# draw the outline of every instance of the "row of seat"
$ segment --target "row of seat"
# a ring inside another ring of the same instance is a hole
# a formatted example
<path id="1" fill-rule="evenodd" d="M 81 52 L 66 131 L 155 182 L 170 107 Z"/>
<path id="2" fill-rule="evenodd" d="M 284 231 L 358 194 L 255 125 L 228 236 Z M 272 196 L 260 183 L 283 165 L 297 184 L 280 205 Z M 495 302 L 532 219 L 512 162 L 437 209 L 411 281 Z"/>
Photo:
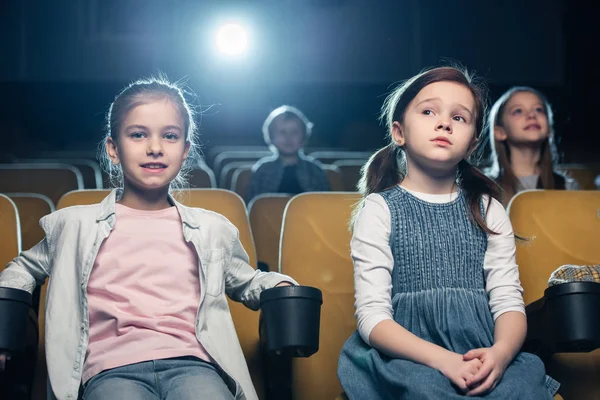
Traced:
<path id="1" fill-rule="evenodd" d="M 261 264 L 261 269 L 272 270 L 277 270 L 279 262 L 279 239 L 281 231 L 284 210 L 292 196 L 282 194 L 264 194 L 256 197 L 248 206 L 249 220 L 254 239 L 257 255 L 257 259 Z M 39 225 L 39 219 L 55 210 L 53 203 L 48 197 L 34 193 L 5 193 L 15 204 L 19 212 L 21 249 L 28 249 L 32 247 L 42 239 L 44 235 L 43 231 Z M 59 208 L 64 208 L 67 200 L 79 199 L 75 193 L 91 193 L 98 198 L 108 195 L 109 190 L 90 190 L 83 192 L 76 192 L 63 198 L 59 203 Z"/>
<path id="2" fill-rule="evenodd" d="M 349 247 L 350 235 L 347 225 L 351 210 L 360 199 L 357 193 L 306 193 L 290 199 L 285 196 L 260 196 L 250 207 L 250 219 L 240 197 L 230 191 L 193 189 L 179 193 L 179 198 L 184 204 L 210 209 L 225 215 L 239 228 L 241 242 L 249 255 L 253 266 L 257 265 L 257 252 L 267 245 L 272 258 L 268 261 L 270 268 L 292 276 L 302 284 L 321 288 L 323 296 L 319 352 L 308 359 L 295 359 L 293 365 L 293 387 L 295 399 L 335 399 L 342 391 L 336 376 L 337 359 L 343 343 L 356 328 L 353 303 L 353 270 Z M 600 192 L 529 191 L 518 194 L 510 204 L 509 212 L 516 234 L 533 239 L 517 248 L 517 257 L 527 305 L 542 296 L 550 273 L 559 266 L 565 264 L 600 264 L 600 253 L 596 241 L 600 234 Z M 596 379 L 600 371 L 600 350 L 589 354 L 558 354 L 548 366 L 549 372 L 563 384 L 562 394 L 566 399 L 575 398 L 579 399 L 592 398 L 600 392 L 600 382 Z M 236 328 L 254 383 L 261 399 L 264 393 L 262 365 L 258 348 L 258 315 L 232 302 L 230 306 Z M 65 195 L 58 203 L 58 209 L 72 205 L 97 203 L 106 195 L 106 191 L 77 191 Z M 0 227 L 13 227 L 3 234 L 0 254 L 16 254 L 18 250 L 18 239 L 8 240 L 10 235 L 15 236 L 14 223 L 7 219 L 8 212 L 0 212 Z M 40 339 L 40 365 L 43 361 L 43 333 Z M 278 257 L 273 255 L 273 243 L 279 243 Z M 36 381 L 37 388 L 46 384 L 40 375 Z M 40 315 L 40 328 L 43 332 L 43 311 Z M 264 212 L 267 216 L 257 225 Z M 40 366 L 39 374 L 45 370 Z M 5 247 L 11 242 L 12 248 Z"/>
<path id="3" fill-rule="evenodd" d="M 202 185 L 192 187 L 214 187 L 218 180 L 218 187 L 225 188 L 231 188 L 231 182 L 221 179 L 223 170 L 228 164 L 236 162 L 244 164 L 252 163 L 260 158 L 272 154 L 266 146 L 249 146 L 229 145 L 227 146 L 214 146 L 207 149 L 203 155 L 203 168 L 213 172 Z M 56 162 L 69 164 L 78 168 L 81 172 L 85 188 L 101 188 L 108 185 L 105 176 L 103 176 L 97 163 L 97 153 L 92 151 L 39 151 L 40 159 L 21 159 L 17 157 L 12 157 L 14 161 L 19 163 L 30 162 Z M 584 190 L 597 190 L 595 180 L 600 174 L 600 164 L 574 164 L 562 164 L 557 167 L 558 170 L 566 173 L 576 180 Z M 325 164 L 335 164 L 340 160 L 367 160 L 372 153 L 363 151 L 350 151 L 338 148 L 323 148 L 311 147 L 305 152 Z M 353 183 L 344 185 L 346 189 L 354 189 Z M 341 173 L 345 175 L 343 168 Z"/>
<path id="4" fill-rule="evenodd" d="M 94 184 L 89 184 L 90 175 L 86 180 L 84 174 L 80 171 L 86 171 L 81 164 L 39 163 L 0 164 L 0 192 L 9 193 L 37 193 L 48 197 L 54 205 L 64 193 L 72 190 L 96 188 L 101 189 L 104 185 L 99 170 L 94 172 Z M 365 159 L 355 158 L 335 161 L 331 164 L 325 164 L 324 168 L 332 191 L 355 191 Z M 232 161 L 221 170 L 220 187 L 237 193 L 244 199 L 251 179 L 251 168 L 253 164 L 246 161 Z M 596 176 L 600 176 L 600 166 L 562 165 L 562 169 L 576 180 L 584 190 L 592 190 L 597 188 Z M 189 186 L 193 188 L 217 188 L 217 181 L 212 170 L 203 164 L 196 167 L 188 176 Z M 84 160 L 80 160 L 81 163 L 87 161 L 90 165 L 94 165 L 93 161 Z M 95 170 L 90 166 L 88 173 Z"/>
<path id="5" fill-rule="evenodd" d="M 256 197 L 248 206 L 249 219 L 257 254 L 257 259 L 264 270 L 277 270 L 279 263 L 279 239 L 281 232 L 284 210 L 292 196 L 281 194 L 264 194 Z M 39 224 L 39 219 L 55 210 L 53 203 L 48 197 L 34 193 L 5 193 L 15 204 L 19 212 L 21 249 L 29 249 L 43 239 L 44 233 Z M 79 201 L 78 193 L 86 193 L 86 196 L 93 196 L 99 199 L 107 195 L 110 190 L 88 190 L 84 191 L 76 191 L 62 199 L 59 203 L 59 209 L 66 207 L 66 201 L 74 202 Z"/>
<path id="6" fill-rule="evenodd" d="M 273 154 L 267 147 L 248 148 L 244 147 L 226 147 L 222 149 L 218 147 L 212 150 L 220 151 L 216 154 L 212 151 L 198 164 L 197 168 L 208 172 L 210 176 L 207 181 L 203 180 L 201 187 L 216 187 L 217 181 L 220 188 L 229 188 L 231 184 L 231 175 L 226 181 L 222 171 L 227 167 L 232 172 L 231 163 L 239 165 L 254 164 L 258 159 Z M 42 153 L 43 158 L 13 158 L 12 163 L 19 164 L 66 164 L 75 167 L 80 173 L 83 180 L 83 186 L 87 189 L 100 189 L 108 185 L 107 177 L 101 170 L 94 153 L 86 152 L 58 152 L 54 153 Z M 371 153 L 363 152 L 335 151 L 331 150 L 325 151 L 314 151 L 310 155 L 319 160 L 324 164 L 332 164 L 337 161 L 348 159 L 365 161 Z"/>
<path id="7" fill-rule="evenodd" d="M 0 192 L 21 193 L 37 193 L 48 197 L 55 205 L 63 194 L 71 190 L 88 189 L 101 189 L 109 184 L 106 177 L 103 178 L 98 170 L 92 184 L 89 179 L 84 179 L 84 170 L 86 173 L 94 171 L 91 167 L 87 171 L 83 165 L 52 162 L 37 163 L 39 162 L 26 163 L 0 164 Z M 365 160 L 343 160 L 330 165 L 323 165 L 332 191 L 355 190 L 359 178 L 360 170 Z M 251 179 L 251 168 L 254 163 L 249 163 L 236 161 L 229 164 L 222 170 L 220 184 L 222 188 L 229 189 L 237 193 L 244 198 Z M 204 164 L 200 164 L 191 171 L 188 177 L 189 186 L 193 188 L 217 188 L 217 180 L 213 171 Z M 95 162 L 89 161 L 91 166 Z"/>
<path id="8" fill-rule="evenodd" d="M 240 197 L 229 191 L 210 189 L 194 189 L 177 194 L 179 200 L 186 205 L 214 210 L 224 215 L 236 225 L 240 232 L 240 239 L 249 255 L 251 264 L 257 266 L 252 235 L 250 231 L 246 209 L 244 204 Z M 247 309 L 239 303 L 230 302 L 230 308 L 238 334 L 253 380 L 259 394 L 264 393 L 262 366 L 258 343 L 258 314 Z M 0 195 L 0 227 L 3 239 L 0 243 L 0 270 L 4 268 L 8 261 L 17 255 L 21 249 L 19 237 L 19 215 L 16 205 L 8 196 Z M 46 284 L 42 288 L 40 297 L 39 330 L 38 364 L 36 368 L 36 377 L 33 392 L 33 398 L 40 399 L 45 398 L 46 384 L 44 342 L 44 315 Z M 58 201 L 57 210 L 74 205 L 90 204 L 97 203 L 106 196 L 107 190 L 78 190 L 67 194 Z"/>

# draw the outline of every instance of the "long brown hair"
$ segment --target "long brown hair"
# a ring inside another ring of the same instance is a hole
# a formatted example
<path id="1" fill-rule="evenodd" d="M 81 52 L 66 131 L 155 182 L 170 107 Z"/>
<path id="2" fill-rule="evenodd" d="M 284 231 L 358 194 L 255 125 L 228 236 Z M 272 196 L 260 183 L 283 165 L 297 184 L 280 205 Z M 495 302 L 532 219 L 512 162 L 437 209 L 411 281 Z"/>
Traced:
<path id="1" fill-rule="evenodd" d="M 540 148 L 540 158 L 538 165 L 540 172 L 540 178 L 541 188 L 548 189 L 564 189 L 565 181 L 560 173 L 555 171 L 555 165 L 558 161 L 558 157 L 554 139 L 554 121 L 552 108 L 546 97 L 536 89 L 524 86 L 519 86 L 508 89 L 493 105 L 488 116 L 489 140 L 491 147 L 491 165 L 486 173 L 498 182 L 503 190 L 503 198 L 505 205 L 519 190 L 519 180 L 514 173 L 511 166 L 510 151 L 507 141 L 496 141 L 494 133 L 496 126 L 503 126 L 503 116 L 505 107 L 515 93 L 526 92 L 536 95 L 544 105 L 550 131 L 548 137 L 542 144 Z"/>
<path id="2" fill-rule="evenodd" d="M 401 84 L 389 95 L 382 106 L 381 119 L 387 127 L 390 143 L 372 155 L 363 168 L 358 188 L 364 197 L 372 193 L 378 193 L 395 186 L 403 180 L 406 174 L 406 162 L 403 148 L 397 145 L 392 138 L 392 126 L 394 122 L 403 122 L 406 110 L 411 102 L 424 87 L 436 82 L 453 82 L 463 85 L 471 91 L 475 100 L 476 134 L 478 140 L 482 133 L 485 119 L 486 105 L 486 94 L 484 86 L 466 71 L 455 67 L 441 67 L 424 71 Z M 471 217 L 485 232 L 495 234 L 487 226 L 481 211 L 481 199 L 484 194 L 499 200 L 500 190 L 498 185 L 476 168 L 468 160 L 462 160 L 457 167 L 457 177 L 459 185 L 464 192 L 468 201 Z M 354 218 L 362 206 L 362 201 L 354 210 Z M 470 158 L 475 158 L 480 155 L 474 151 Z"/>

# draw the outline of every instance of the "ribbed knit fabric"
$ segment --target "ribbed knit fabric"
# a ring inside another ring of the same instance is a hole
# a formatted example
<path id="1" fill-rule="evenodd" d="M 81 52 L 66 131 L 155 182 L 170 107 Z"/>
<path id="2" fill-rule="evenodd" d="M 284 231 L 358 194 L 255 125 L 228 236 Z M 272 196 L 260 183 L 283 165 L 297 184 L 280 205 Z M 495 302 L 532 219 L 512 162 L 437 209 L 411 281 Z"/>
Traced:
<path id="1" fill-rule="evenodd" d="M 380 193 L 390 208 L 391 220 L 390 245 L 394 259 L 393 282 L 393 296 L 397 293 L 413 292 L 437 288 L 455 288 L 484 289 L 483 263 L 487 246 L 487 234 L 476 225 L 468 216 L 468 207 L 465 197 L 461 193 L 455 200 L 448 203 L 430 203 L 416 197 L 399 187 Z"/>
<path id="2" fill-rule="evenodd" d="M 390 209 L 391 227 L 389 243 L 394 259 L 392 274 L 392 296 L 393 318 L 400 325 L 420 338 L 461 355 L 473 349 L 493 346 L 494 340 L 494 324 L 486 292 L 483 266 L 487 243 L 487 235 L 469 216 L 469 208 L 463 192 L 449 203 L 428 203 L 398 186 L 381 194 Z M 363 341 L 356 331 L 343 347 L 338 366 L 338 376 L 349 399 L 461 399 L 465 398 L 443 374 L 427 366 L 403 359 L 393 359 L 383 355 Z M 554 380 L 546 377 L 543 363 L 536 355 L 520 353 L 506 371 L 500 384 L 485 399 L 551 399 L 558 386 Z"/>

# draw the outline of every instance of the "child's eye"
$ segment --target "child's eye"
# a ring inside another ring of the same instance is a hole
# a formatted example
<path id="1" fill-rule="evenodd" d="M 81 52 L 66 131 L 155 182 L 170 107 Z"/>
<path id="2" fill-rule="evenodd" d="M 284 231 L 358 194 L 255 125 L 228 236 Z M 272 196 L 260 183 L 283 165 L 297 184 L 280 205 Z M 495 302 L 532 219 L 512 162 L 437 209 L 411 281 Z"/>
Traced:
<path id="1" fill-rule="evenodd" d="M 429 109 L 427 109 L 423 111 L 422 114 L 425 115 L 432 115 L 433 113 L 433 111 Z"/>
<path id="2" fill-rule="evenodd" d="M 146 135 L 142 132 L 134 132 L 130 134 L 130 137 L 134 139 L 139 139 L 144 137 Z"/>
<path id="3" fill-rule="evenodd" d="M 179 137 L 180 136 L 174 133 L 166 133 L 164 136 L 165 139 L 170 140 L 177 140 Z"/>
<path id="4" fill-rule="evenodd" d="M 513 111 L 513 115 L 519 114 L 523 111 L 519 108 L 518 108 Z"/>
<path id="5" fill-rule="evenodd" d="M 457 115 L 452 118 L 456 121 L 459 121 L 466 122 L 466 118 L 462 117 L 464 116 Z"/>
<path id="6" fill-rule="evenodd" d="M 541 114 L 545 114 L 545 109 L 542 107 L 538 107 L 537 109 L 536 107 L 536 112 Z"/>

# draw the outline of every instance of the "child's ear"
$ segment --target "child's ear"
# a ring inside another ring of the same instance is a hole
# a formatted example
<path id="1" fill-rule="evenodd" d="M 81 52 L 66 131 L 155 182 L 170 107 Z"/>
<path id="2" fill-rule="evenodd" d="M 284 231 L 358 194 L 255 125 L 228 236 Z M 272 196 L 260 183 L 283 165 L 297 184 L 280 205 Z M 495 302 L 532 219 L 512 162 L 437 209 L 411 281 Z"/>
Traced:
<path id="1" fill-rule="evenodd" d="M 114 165 L 118 165 L 120 162 L 120 158 L 118 153 L 118 149 L 116 141 L 111 137 L 108 137 L 106 141 L 106 151 L 109 157 Z"/>
<path id="2" fill-rule="evenodd" d="M 395 144 L 399 146 L 403 146 L 405 143 L 404 127 L 397 121 L 394 121 L 392 125 L 392 138 Z"/>
<path id="3" fill-rule="evenodd" d="M 188 141 L 186 141 L 184 150 L 183 159 L 184 160 L 186 160 L 189 154 L 190 149 L 191 147 L 191 143 Z"/>
<path id="4" fill-rule="evenodd" d="M 497 141 L 504 141 L 507 139 L 507 135 L 506 131 L 502 126 L 496 125 L 494 127 L 494 139 Z"/>

